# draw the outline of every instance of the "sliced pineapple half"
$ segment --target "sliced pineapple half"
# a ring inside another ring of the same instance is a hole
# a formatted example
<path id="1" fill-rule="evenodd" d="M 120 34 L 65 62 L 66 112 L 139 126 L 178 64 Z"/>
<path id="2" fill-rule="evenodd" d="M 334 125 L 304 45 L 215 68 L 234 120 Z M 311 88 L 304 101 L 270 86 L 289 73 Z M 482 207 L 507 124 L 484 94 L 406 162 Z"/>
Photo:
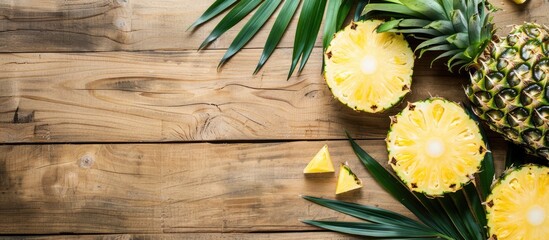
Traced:
<path id="1" fill-rule="evenodd" d="M 342 163 L 340 167 L 339 175 L 338 180 L 336 187 L 336 194 L 339 194 L 347 192 L 358 189 L 362 187 L 362 181 L 354 174 L 350 168 L 346 163 Z"/>
<path id="2" fill-rule="evenodd" d="M 376 28 L 383 22 L 375 20 L 353 22 L 340 32 L 336 33 L 325 53 L 325 79 L 334 96 L 340 101 L 353 109 L 373 113 L 381 112 L 397 104 L 410 90 L 412 79 L 414 55 L 403 35 L 392 33 L 377 33 Z"/>
<path id="3" fill-rule="evenodd" d="M 304 169 L 303 173 L 307 174 L 314 173 L 324 173 L 333 172 L 335 171 L 327 145 L 324 145 L 317 153 Z"/>
<path id="4" fill-rule="evenodd" d="M 447 192 L 455 192 L 472 179 L 473 174 L 477 172 L 486 152 L 486 147 L 476 122 L 456 103 L 439 98 L 432 98 L 427 100 L 409 104 L 402 112 L 391 118 L 391 128 L 386 140 L 389 153 L 389 163 L 397 174 L 407 185 L 413 191 L 420 192 L 430 196 L 440 196 Z"/>
<path id="5" fill-rule="evenodd" d="M 549 168 L 535 165 L 526 165 L 516 169 L 510 170 L 495 184 L 489 197 L 487 198 L 486 205 L 489 233 L 492 239 L 503 240 L 510 239 L 544 240 L 549 237 L 549 187 Z"/>

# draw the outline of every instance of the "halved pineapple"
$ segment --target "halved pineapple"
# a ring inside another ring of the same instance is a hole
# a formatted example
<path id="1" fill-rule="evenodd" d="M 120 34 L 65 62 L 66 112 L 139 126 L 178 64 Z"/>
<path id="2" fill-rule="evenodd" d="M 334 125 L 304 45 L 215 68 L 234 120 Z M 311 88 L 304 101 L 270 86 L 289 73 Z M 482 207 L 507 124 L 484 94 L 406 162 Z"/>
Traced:
<path id="1" fill-rule="evenodd" d="M 336 194 L 339 194 L 347 192 L 358 189 L 362 187 L 362 181 L 354 174 L 346 163 L 344 164 L 342 163 L 340 167 L 339 175 L 337 184 L 336 189 Z"/>
<path id="2" fill-rule="evenodd" d="M 377 33 L 376 28 L 383 22 L 376 20 L 353 22 L 343 30 L 336 33 L 325 53 L 325 79 L 333 94 L 340 101 L 353 109 L 372 113 L 381 112 L 397 104 L 409 92 L 412 79 L 414 55 L 403 35 L 392 33 Z"/>
<path id="3" fill-rule="evenodd" d="M 491 193 L 486 202 L 486 206 L 489 232 L 491 239 L 503 240 L 505 239 L 544 240 L 549 237 L 549 187 L 549 168 L 535 165 L 525 165 L 518 169 L 510 170 L 500 180 L 493 188 Z"/>
<path id="4" fill-rule="evenodd" d="M 303 172 L 307 174 L 312 173 L 322 173 L 333 172 L 335 171 L 333 165 L 330 154 L 328 150 L 328 146 L 324 145 L 307 165 Z"/>
<path id="5" fill-rule="evenodd" d="M 477 172 L 486 152 L 486 147 L 477 124 L 458 104 L 439 98 L 432 98 L 427 100 L 409 104 L 401 113 L 391 118 L 391 128 L 386 140 L 389 153 L 389 163 L 398 175 L 407 185 L 411 190 L 431 196 L 440 196 L 447 192 L 455 192 L 472 179 L 472 175 Z"/>

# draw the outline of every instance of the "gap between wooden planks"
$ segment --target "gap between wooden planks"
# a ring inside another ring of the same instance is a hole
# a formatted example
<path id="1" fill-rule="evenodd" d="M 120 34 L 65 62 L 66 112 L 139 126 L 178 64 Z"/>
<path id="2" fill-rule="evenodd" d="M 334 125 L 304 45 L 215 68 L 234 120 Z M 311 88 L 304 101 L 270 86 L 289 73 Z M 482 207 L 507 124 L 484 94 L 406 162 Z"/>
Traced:
<path id="1" fill-rule="evenodd" d="M 0 52 L 57 52 L 102 51 L 179 50 L 196 49 L 221 19 L 217 18 L 193 32 L 186 30 L 210 5 L 214 0 L 197 1 L 193 0 L 115 0 L 103 1 L 81 0 L 66 1 L 62 0 L 49 0 L 38 3 L 34 1 L 8 1 L 0 2 Z M 508 25 L 521 23 L 525 21 L 537 21 L 541 23 L 548 23 L 549 2 L 542 0 L 532 0 L 519 7 L 510 0 L 498 0 L 490 2 L 501 10 L 494 14 L 496 26 L 502 29 L 502 33 L 508 32 Z M 209 49 L 226 49 L 249 18 L 249 16 L 211 45 Z M 267 23 L 265 27 L 245 48 L 262 48 L 275 18 L 273 17 Z M 280 44 L 283 48 L 292 46 L 299 11 Z M 321 46 L 321 35 L 318 35 L 316 46 Z"/>
<path id="2" fill-rule="evenodd" d="M 304 176 L 302 172 L 306 164 L 324 144 L 328 144 L 334 163 L 347 161 L 355 172 L 364 182 L 364 189 L 343 195 L 337 199 L 376 206 L 412 216 L 408 211 L 380 188 L 365 170 L 352 151 L 347 141 L 301 141 L 280 143 L 216 144 L 199 143 L 193 144 L 136 144 L 22 145 L 0 146 L 0 234 L 115 233 L 226 232 L 265 232 L 319 230 L 301 223 L 299 219 L 335 220 L 354 221 L 352 218 L 313 204 L 300 198 L 300 194 L 331 198 L 335 197 L 336 174 Z M 378 140 L 358 141 L 372 156 L 386 166 L 387 156 L 384 141 Z M 504 143 L 497 139 L 494 151 L 497 160 L 503 160 Z"/>
<path id="3" fill-rule="evenodd" d="M 34 53 L 0 54 L 0 142 L 9 143 L 44 142 L 140 142 L 262 140 L 345 139 L 344 130 L 348 130 L 354 137 L 364 139 L 381 139 L 385 137 L 390 122 L 388 116 L 398 113 L 405 105 L 405 101 L 415 101 L 437 95 L 455 101 L 466 101 L 462 86 L 467 83 L 465 77 L 451 74 L 439 63 L 431 70 L 429 61 L 416 61 L 412 90 L 412 94 L 405 98 L 404 103 L 384 114 L 371 114 L 354 111 L 334 99 L 320 73 L 321 59 L 321 48 L 316 48 L 304 72 L 299 76 L 286 80 L 291 49 L 280 49 L 271 59 L 268 67 L 255 76 L 251 75 L 261 50 L 248 49 L 243 51 L 217 73 L 217 61 L 224 53 L 220 50 L 210 50 L 200 54 L 193 51 L 173 52 L 149 52 L 129 53 L 115 52 L 93 53 Z"/>

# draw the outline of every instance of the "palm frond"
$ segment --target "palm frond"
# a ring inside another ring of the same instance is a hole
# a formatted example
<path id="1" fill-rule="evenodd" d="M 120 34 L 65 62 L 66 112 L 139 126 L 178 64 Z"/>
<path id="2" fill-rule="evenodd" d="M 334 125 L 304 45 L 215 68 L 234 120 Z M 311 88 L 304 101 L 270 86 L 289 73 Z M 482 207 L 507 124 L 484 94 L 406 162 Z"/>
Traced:
<path id="1" fill-rule="evenodd" d="M 268 37 L 254 73 L 255 74 L 263 67 L 278 45 L 282 37 L 285 33 L 301 2 L 303 2 L 297 26 L 290 69 L 288 77 L 290 77 L 299 64 L 298 73 L 303 70 L 314 48 L 321 24 L 324 19 L 325 25 L 323 32 L 323 47 L 326 48 L 336 31 L 340 30 L 351 9 L 357 8 L 357 13 L 361 12 L 367 1 L 345 0 L 216 0 L 188 29 L 194 29 L 220 15 L 227 10 L 229 11 L 216 26 L 200 46 L 199 50 L 205 48 L 246 17 L 254 12 L 252 16 L 239 31 L 219 63 L 220 67 L 237 53 L 252 39 L 256 36 L 258 32 L 273 15 L 277 8 L 284 2 L 283 6 L 277 15 Z"/>
<path id="2" fill-rule="evenodd" d="M 482 203 L 485 199 L 482 188 L 478 188 L 473 184 L 468 184 L 458 191 L 453 193 L 448 193 L 441 197 L 432 199 L 411 191 L 400 179 L 387 170 L 358 145 L 347 133 L 351 146 L 357 156 L 374 179 L 392 196 L 411 211 L 421 222 L 416 221 L 394 212 L 369 206 L 333 200 L 304 196 L 306 200 L 357 218 L 368 222 L 343 222 L 306 220 L 305 223 L 330 230 L 349 234 L 379 238 L 392 238 L 407 239 L 419 238 L 468 239 L 486 239 L 486 216 Z M 478 177 L 481 186 L 491 184 L 493 179 L 493 158 L 489 150 L 486 154 Z M 484 134 L 482 132 L 486 147 L 490 147 Z"/>

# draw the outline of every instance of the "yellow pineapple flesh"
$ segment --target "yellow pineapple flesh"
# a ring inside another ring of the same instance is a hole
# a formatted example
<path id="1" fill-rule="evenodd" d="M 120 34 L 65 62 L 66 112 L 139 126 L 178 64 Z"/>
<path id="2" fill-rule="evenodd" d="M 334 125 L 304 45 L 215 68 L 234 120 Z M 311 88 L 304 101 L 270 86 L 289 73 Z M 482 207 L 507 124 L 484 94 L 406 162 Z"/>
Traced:
<path id="1" fill-rule="evenodd" d="M 391 128 L 386 140 L 389 153 L 389 163 L 398 175 L 407 185 L 411 190 L 431 196 L 440 196 L 447 192 L 455 192 L 471 180 L 473 174 L 477 172 L 486 151 L 486 147 L 477 124 L 458 104 L 440 98 L 434 98 L 423 101 L 409 104 L 400 114 L 391 118 L 392 120 Z"/>
<path id="2" fill-rule="evenodd" d="M 493 188 L 491 193 L 486 202 L 486 206 L 489 232 L 491 239 L 504 240 L 514 240 L 518 239 L 529 240 L 544 240 L 549 238 L 549 187 L 549 168 L 533 165 L 525 165 L 518 169 L 509 170 Z"/>
<path id="3" fill-rule="evenodd" d="M 327 145 L 324 145 L 313 158 L 308 164 L 305 168 L 303 172 L 307 174 L 314 173 L 324 173 L 333 172 L 335 171 Z"/>
<path id="4" fill-rule="evenodd" d="M 403 97 L 409 92 L 412 79 L 414 55 L 403 35 L 392 33 L 377 33 L 376 28 L 383 22 L 377 20 L 369 21 L 353 22 L 343 30 L 336 33 L 325 53 L 325 79 L 333 94 L 339 101 L 356 110 L 374 113 L 383 111 L 400 102 Z"/>
<path id="5" fill-rule="evenodd" d="M 339 194 L 347 192 L 358 189 L 362 187 L 362 182 L 352 171 L 347 164 L 341 164 L 339 174 L 338 180 L 336 188 L 336 194 Z"/>

